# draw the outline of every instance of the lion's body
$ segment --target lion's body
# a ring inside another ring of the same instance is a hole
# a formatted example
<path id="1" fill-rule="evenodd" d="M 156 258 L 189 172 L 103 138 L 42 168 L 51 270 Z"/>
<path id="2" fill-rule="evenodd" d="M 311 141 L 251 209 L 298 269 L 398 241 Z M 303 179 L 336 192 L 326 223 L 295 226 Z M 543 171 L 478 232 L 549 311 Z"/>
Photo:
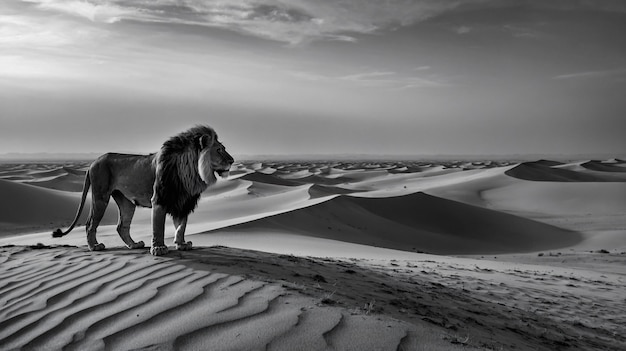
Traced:
<path id="1" fill-rule="evenodd" d="M 144 155 L 140 155 L 107 153 L 94 161 L 89 169 L 92 191 L 93 195 L 97 194 L 101 196 L 107 195 L 111 196 L 113 192 L 118 191 L 127 199 L 138 206 L 152 208 L 151 202 L 156 174 L 156 154 Z"/>
<path id="2" fill-rule="evenodd" d="M 136 206 L 152 208 L 153 239 L 151 252 L 156 255 L 167 253 L 167 248 L 164 243 L 164 224 L 166 214 L 171 214 L 176 228 L 175 241 L 178 249 L 191 249 L 191 242 L 184 242 L 184 233 L 188 216 L 195 208 L 202 192 L 216 181 L 215 173 L 226 174 L 233 161 L 232 157 L 227 153 L 212 128 L 204 126 L 198 126 L 168 139 L 157 154 L 140 155 L 109 153 L 103 155 L 94 161 L 87 172 L 80 206 L 74 222 L 67 231 L 56 230 L 53 234 L 57 238 L 70 232 L 75 225 L 83 208 L 88 190 L 92 189 L 92 206 L 86 226 L 88 247 L 92 250 L 102 250 L 105 246 L 96 241 L 96 230 L 112 196 L 119 208 L 118 234 L 129 248 L 144 248 L 144 242 L 135 242 L 130 235 L 130 226 Z"/>

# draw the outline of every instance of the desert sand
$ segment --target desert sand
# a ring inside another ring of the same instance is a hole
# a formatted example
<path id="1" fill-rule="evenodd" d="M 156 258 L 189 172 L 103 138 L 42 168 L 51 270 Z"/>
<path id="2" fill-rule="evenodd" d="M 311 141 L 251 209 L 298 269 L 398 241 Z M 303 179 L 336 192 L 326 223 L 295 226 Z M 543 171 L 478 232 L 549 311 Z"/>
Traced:
<path id="1" fill-rule="evenodd" d="M 151 257 L 147 249 L 127 250 L 115 230 L 117 211 L 112 201 L 97 235 L 108 248 L 103 252 L 88 252 L 83 226 L 62 238 L 51 238 L 51 231 L 70 223 L 76 211 L 87 163 L 0 163 L 0 349 L 67 350 L 479 350 L 623 350 L 626 346 L 626 162 L 620 159 L 605 160 L 512 162 L 490 161 L 237 162 L 229 177 L 208 190 L 189 220 L 187 239 L 195 243 L 192 252 L 171 251 L 166 257 Z M 131 230 L 134 240 L 150 241 L 150 210 L 138 208 Z M 165 240 L 172 240 L 174 227 L 169 225 Z"/>

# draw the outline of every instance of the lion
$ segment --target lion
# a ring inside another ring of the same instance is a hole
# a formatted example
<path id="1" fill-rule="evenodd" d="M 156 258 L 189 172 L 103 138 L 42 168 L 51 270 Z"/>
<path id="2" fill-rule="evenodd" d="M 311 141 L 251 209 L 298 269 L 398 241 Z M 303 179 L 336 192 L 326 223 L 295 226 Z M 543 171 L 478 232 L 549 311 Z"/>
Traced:
<path id="1" fill-rule="evenodd" d="M 66 231 L 58 229 L 52 233 L 53 237 L 61 237 L 69 233 L 77 223 L 84 206 L 87 193 L 90 187 L 92 191 L 92 205 L 86 225 L 87 243 L 90 250 L 95 251 L 103 250 L 105 246 L 96 240 L 96 231 L 112 196 L 119 209 L 119 218 L 116 231 L 129 249 L 144 248 L 144 241 L 135 242 L 130 236 L 130 227 L 136 206 L 152 208 L 151 214 L 153 235 L 150 251 L 152 255 L 163 255 L 169 253 L 164 238 L 166 214 L 171 215 L 175 228 L 174 244 L 178 250 L 191 250 L 192 242 L 183 240 L 188 217 L 195 209 L 202 192 L 217 181 L 216 175 L 226 178 L 234 161 L 211 127 L 200 125 L 178 134 L 165 141 L 158 152 L 147 155 L 108 153 L 101 156 L 92 163 L 87 172 L 84 183 L 81 202 L 73 222 Z"/>

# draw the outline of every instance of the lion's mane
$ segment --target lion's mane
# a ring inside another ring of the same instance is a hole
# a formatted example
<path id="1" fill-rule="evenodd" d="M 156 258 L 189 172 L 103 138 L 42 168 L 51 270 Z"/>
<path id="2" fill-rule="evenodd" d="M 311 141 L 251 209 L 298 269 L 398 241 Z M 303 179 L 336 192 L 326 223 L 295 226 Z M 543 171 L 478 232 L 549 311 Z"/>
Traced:
<path id="1" fill-rule="evenodd" d="M 212 140 L 217 140 L 217 135 L 212 128 L 205 126 L 196 126 L 165 141 L 161 149 L 157 154 L 155 160 L 157 167 L 156 179 L 154 189 L 154 201 L 174 217 L 183 218 L 193 212 L 196 207 L 201 194 L 209 185 L 202 180 L 198 172 L 198 159 L 201 151 L 203 138 L 207 135 L 212 136 Z"/>

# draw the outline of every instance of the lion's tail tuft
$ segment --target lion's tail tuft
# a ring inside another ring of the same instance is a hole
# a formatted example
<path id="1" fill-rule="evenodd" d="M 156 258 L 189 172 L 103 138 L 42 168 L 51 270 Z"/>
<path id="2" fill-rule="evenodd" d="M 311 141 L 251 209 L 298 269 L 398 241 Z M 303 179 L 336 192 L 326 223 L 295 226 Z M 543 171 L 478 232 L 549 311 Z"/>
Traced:
<path id="1" fill-rule="evenodd" d="M 68 233 L 64 233 L 61 229 L 57 229 L 52 233 L 52 237 L 59 238 L 57 237 L 61 237 L 67 234 Z"/>

